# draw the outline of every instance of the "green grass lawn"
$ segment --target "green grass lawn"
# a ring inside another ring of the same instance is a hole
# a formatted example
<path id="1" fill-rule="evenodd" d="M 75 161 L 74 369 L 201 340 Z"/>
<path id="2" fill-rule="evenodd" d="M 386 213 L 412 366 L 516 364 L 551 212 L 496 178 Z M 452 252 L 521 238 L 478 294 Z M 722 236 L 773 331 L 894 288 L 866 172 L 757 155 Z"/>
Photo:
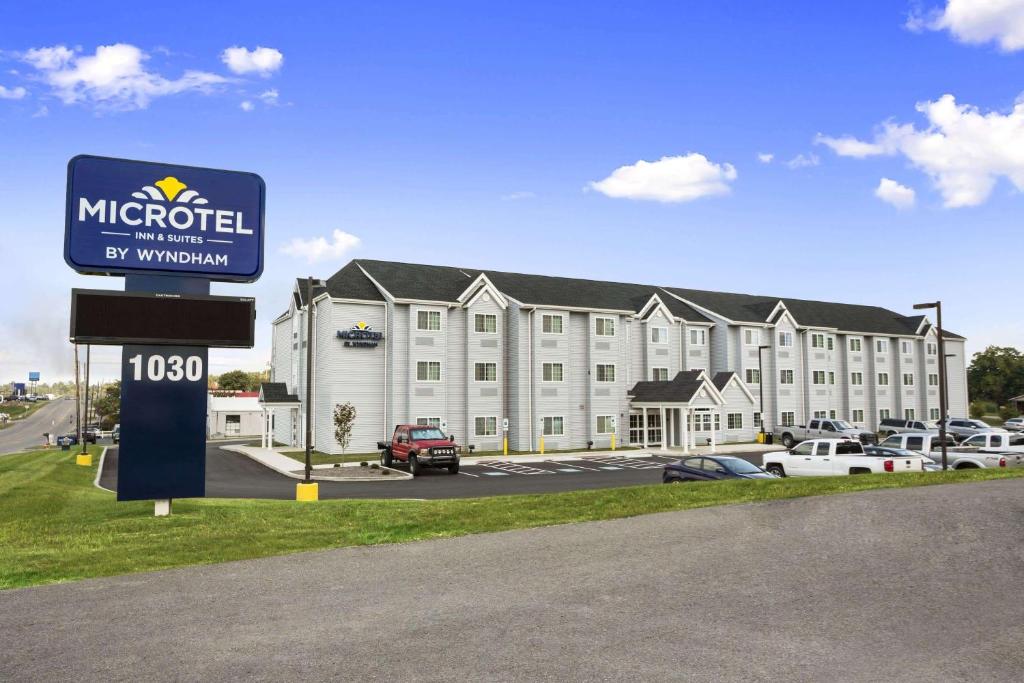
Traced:
<path id="1" fill-rule="evenodd" d="M 303 503 L 288 501 L 197 499 L 175 501 L 171 517 L 154 518 L 152 501 L 117 503 L 112 494 L 93 487 L 98 456 L 92 468 L 74 465 L 74 453 L 51 450 L 0 457 L 0 589 L 345 546 L 389 543 L 630 516 L 655 512 L 868 490 L 1024 476 L 1024 469 L 749 481 L 731 481 L 705 484 L 655 485 L 562 493 L 451 500 L 411 501 L 358 500 Z M 97 455 L 101 449 L 91 445 L 90 450 Z"/>

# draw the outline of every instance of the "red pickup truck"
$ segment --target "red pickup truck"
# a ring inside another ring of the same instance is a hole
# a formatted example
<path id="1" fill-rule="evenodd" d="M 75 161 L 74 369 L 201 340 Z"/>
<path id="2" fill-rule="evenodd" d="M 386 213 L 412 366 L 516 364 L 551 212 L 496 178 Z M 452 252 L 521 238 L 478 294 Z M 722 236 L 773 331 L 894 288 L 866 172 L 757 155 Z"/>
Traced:
<path id="1" fill-rule="evenodd" d="M 377 442 L 380 453 L 380 462 L 382 466 L 389 467 L 396 461 L 408 464 L 410 471 L 414 476 L 421 474 L 424 467 L 446 468 L 452 475 L 458 473 L 460 448 L 455 442 L 454 437 L 448 437 L 437 427 L 421 425 L 397 425 L 390 442 Z"/>

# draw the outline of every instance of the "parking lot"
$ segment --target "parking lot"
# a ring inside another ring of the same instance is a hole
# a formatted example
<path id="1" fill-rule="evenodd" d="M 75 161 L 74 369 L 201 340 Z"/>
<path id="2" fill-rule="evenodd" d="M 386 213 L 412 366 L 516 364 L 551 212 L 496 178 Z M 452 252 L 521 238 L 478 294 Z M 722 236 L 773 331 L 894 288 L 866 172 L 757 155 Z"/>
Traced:
<path id="1" fill-rule="evenodd" d="M 426 469 L 423 474 L 413 480 L 360 482 L 319 482 L 320 499 L 370 498 L 434 499 L 541 493 L 650 484 L 660 484 L 663 465 L 679 459 L 680 455 L 653 453 L 627 455 L 587 455 L 581 454 L 547 459 L 531 458 L 526 463 L 494 459 L 463 465 L 454 477 L 445 470 Z M 206 497 L 294 499 L 296 480 L 273 471 L 241 454 L 225 450 L 220 443 L 207 444 Z M 117 448 L 110 448 L 104 460 L 100 483 L 105 488 L 116 490 Z M 731 454 L 759 463 L 761 454 Z"/>

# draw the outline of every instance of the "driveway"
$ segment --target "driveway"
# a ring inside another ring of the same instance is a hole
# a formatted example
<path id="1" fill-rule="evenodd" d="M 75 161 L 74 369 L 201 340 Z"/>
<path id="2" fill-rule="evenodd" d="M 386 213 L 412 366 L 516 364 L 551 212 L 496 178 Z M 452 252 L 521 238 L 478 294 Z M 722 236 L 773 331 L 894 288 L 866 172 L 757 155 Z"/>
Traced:
<path id="1" fill-rule="evenodd" d="M 1024 675 L 1024 602 L 1021 598 L 1024 506 L 1024 479 L 870 492 L 660 514 L 632 518 L 395 545 L 344 549 L 28 589 L 0 592 L 0 680 L 224 680 L 651 681 L 655 680 L 940 681 L 1020 681 Z"/>

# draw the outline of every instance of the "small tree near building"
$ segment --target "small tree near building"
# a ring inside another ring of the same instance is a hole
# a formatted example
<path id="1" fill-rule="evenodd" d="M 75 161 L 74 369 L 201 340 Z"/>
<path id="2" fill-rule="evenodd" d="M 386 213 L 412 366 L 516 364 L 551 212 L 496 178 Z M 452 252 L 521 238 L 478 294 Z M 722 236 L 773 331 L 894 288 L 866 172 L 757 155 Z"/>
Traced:
<path id="1" fill-rule="evenodd" d="M 356 408 L 350 403 L 336 405 L 334 410 L 333 417 L 335 428 L 335 438 L 344 453 L 350 444 L 352 431 L 357 413 Z"/>

